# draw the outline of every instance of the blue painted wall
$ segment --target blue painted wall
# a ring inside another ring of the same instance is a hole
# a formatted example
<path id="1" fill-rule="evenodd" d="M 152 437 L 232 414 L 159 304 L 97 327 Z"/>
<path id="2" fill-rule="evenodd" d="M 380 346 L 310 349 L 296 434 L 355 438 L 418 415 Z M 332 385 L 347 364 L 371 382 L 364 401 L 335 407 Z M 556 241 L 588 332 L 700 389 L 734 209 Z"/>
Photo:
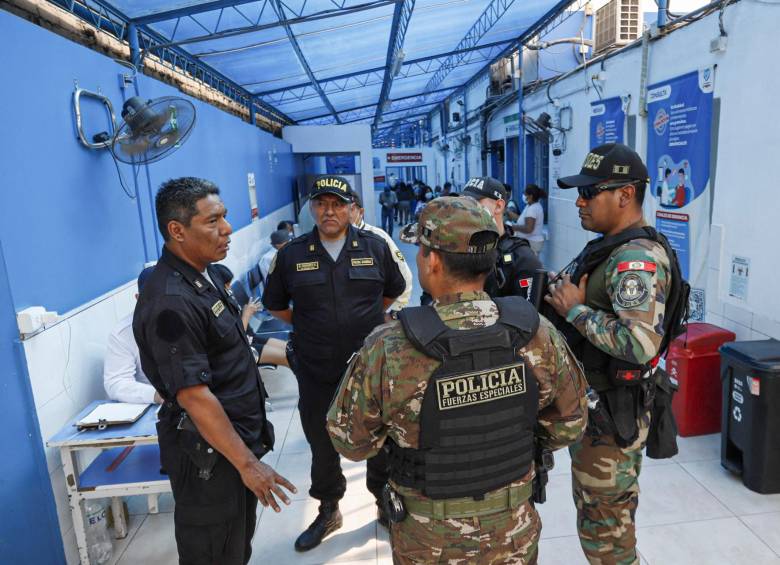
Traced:
<path id="1" fill-rule="evenodd" d="M 156 259 L 159 245 L 150 199 L 162 181 L 179 175 L 203 176 L 219 184 L 235 230 L 250 223 L 247 172 L 255 172 L 261 216 L 291 202 L 296 171 L 289 144 L 205 103 L 194 101 L 198 113 L 195 130 L 183 147 L 170 157 L 139 170 L 140 216 L 138 204 L 123 194 L 110 153 L 86 149 L 76 139 L 71 100 L 75 79 L 82 88 L 101 91 L 113 101 L 118 119 L 125 93 L 119 88 L 119 74 L 128 70 L 106 57 L 53 34 L 5 12 L 0 12 L 0 65 L 8 77 L 14 77 L 14 87 L 0 90 L 0 101 L 5 110 L 3 129 L 14 134 L 0 137 L 5 193 L 11 199 L 0 210 L 0 237 L 5 243 L 9 277 L 17 309 L 39 303 L 63 313 L 135 277 L 146 259 Z M 183 96 L 176 89 L 140 75 L 137 88 L 142 97 Z M 133 171 L 129 165 L 119 164 L 126 183 L 134 192 Z M 100 125 L 92 131 L 105 129 L 105 119 L 93 110 Z M 72 278 L 79 271 L 78 283 Z"/>
<path id="2" fill-rule="evenodd" d="M 0 453 L 5 454 L 0 460 L 0 561 L 12 563 L 64 563 L 62 544 L 30 384 L 16 330 L 15 311 L 37 304 L 62 313 L 87 302 L 136 277 L 145 261 L 158 258 L 161 242 L 154 217 L 153 196 L 162 181 L 177 176 L 203 176 L 220 185 L 235 230 L 250 224 L 247 172 L 255 173 L 261 216 L 289 204 L 300 163 L 293 158 L 289 144 L 205 103 L 194 101 L 199 116 L 193 134 L 183 147 L 169 158 L 140 169 L 136 178 L 129 165 L 119 165 L 126 183 L 139 199 L 132 200 L 123 193 L 109 152 L 87 150 L 77 141 L 72 108 L 74 81 L 87 90 L 100 90 L 112 100 L 118 118 L 125 97 L 117 77 L 128 70 L 106 57 L 0 10 L 0 67 L 9 81 L 0 91 L 0 107 L 4 108 L 0 141 L 0 170 L 3 176 L 3 204 L 0 208 L 0 369 Z M 136 89 L 143 97 L 184 96 L 175 89 L 140 75 Z M 84 113 L 91 134 L 108 128 L 99 107 L 86 104 Z"/>

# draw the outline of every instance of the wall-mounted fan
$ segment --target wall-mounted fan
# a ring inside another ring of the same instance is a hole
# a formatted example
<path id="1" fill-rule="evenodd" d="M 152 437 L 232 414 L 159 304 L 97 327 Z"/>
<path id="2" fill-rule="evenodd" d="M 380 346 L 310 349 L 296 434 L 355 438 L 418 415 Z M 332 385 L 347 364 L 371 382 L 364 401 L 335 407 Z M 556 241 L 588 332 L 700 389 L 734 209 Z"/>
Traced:
<path id="1" fill-rule="evenodd" d="M 194 105 L 184 98 L 166 97 L 145 101 L 138 97 L 132 97 L 124 103 L 122 112 L 123 124 L 114 135 L 111 144 L 111 151 L 118 160 L 131 164 L 147 164 L 160 160 L 178 149 L 186 140 L 192 131 L 196 117 Z"/>
<path id="2" fill-rule="evenodd" d="M 88 148 L 97 150 L 108 148 L 114 160 L 138 166 L 155 162 L 171 154 L 183 144 L 192 132 L 196 119 L 196 113 L 194 105 L 184 98 L 168 97 L 146 100 L 139 97 L 133 97 L 124 102 L 121 114 L 123 121 L 118 128 L 112 105 L 109 99 L 100 93 L 91 92 L 77 87 L 74 93 L 74 110 L 78 139 Z M 83 130 L 80 102 L 82 96 L 96 99 L 104 105 L 109 119 L 110 131 L 103 131 L 92 136 L 90 141 Z M 118 164 L 117 169 L 122 187 L 130 198 L 136 198 L 125 186 Z"/>

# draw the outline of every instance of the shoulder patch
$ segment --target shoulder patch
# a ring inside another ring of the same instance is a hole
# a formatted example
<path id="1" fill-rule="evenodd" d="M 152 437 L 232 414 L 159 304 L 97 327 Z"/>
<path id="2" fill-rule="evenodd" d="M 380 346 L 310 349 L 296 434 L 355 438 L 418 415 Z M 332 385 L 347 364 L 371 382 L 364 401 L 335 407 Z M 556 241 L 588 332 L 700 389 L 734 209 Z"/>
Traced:
<path id="1" fill-rule="evenodd" d="M 618 264 L 617 271 L 618 269 L 618 273 L 629 271 L 644 271 L 654 273 L 657 271 L 657 267 L 656 263 L 647 261 L 626 261 Z"/>
<path id="2" fill-rule="evenodd" d="M 636 307 L 644 303 L 649 298 L 650 292 L 642 278 L 637 273 L 629 273 L 622 276 L 618 282 L 615 300 L 620 307 L 628 309 Z"/>

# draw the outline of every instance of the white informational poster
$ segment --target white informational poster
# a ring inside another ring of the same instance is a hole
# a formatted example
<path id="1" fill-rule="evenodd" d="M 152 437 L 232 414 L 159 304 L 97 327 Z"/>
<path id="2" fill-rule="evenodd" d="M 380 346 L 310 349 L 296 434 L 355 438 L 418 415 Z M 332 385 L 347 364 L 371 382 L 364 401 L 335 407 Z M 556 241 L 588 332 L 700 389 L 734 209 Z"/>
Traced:
<path id="1" fill-rule="evenodd" d="M 732 256 L 729 284 L 729 296 L 742 301 L 747 301 L 748 284 L 748 280 L 750 268 L 750 259 L 738 256 Z"/>

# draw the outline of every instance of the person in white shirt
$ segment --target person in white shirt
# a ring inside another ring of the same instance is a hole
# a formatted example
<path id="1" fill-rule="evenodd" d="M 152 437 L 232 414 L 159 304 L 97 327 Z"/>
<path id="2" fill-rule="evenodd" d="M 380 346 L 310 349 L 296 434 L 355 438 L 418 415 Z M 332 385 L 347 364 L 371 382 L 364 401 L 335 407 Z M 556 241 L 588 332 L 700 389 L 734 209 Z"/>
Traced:
<path id="1" fill-rule="evenodd" d="M 513 227 L 515 233 L 528 240 L 531 248 L 538 257 L 541 253 L 544 243 L 543 227 L 544 225 L 544 211 L 540 201 L 546 194 L 541 188 L 534 184 L 530 184 L 526 186 L 524 194 L 524 201 L 526 205 L 516 223 Z"/>
<path id="2" fill-rule="evenodd" d="M 382 237 L 387 243 L 392 253 L 393 259 L 398 266 L 405 283 L 405 288 L 401 295 L 392 303 L 388 309 L 391 317 L 407 305 L 410 299 L 413 287 L 413 276 L 409 267 L 407 264 L 403 255 L 390 235 L 381 228 L 368 224 L 364 220 L 364 210 L 360 195 L 356 190 L 353 194 L 353 203 L 350 215 L 350 220 L 353 225 L 359 229 L 369 231 Z"/>
<path id="3" fill-rule="evenodd" d="M 120 402 L 144 404 L 153 403 L 162 404 L 162 399 L 146 377 L 141 367 L 139 352 L 132 330 L 133 312 L 119 321 L 109 336 L 104 363 L 104 371 L 103 375 L 104 387 L 109 398 Z M 141 272 L 137 281 L 139 293 L 154 267 L 148 267 Z"/>
<path id="4" fill-rule="evenodd" d="M 264 282 L 266 280 L 270 266 L 277 252 L 293 238 L 292 233 L 286 229 L 278 229 L 271 234 L 270 239 L 272 248 L 265 253 L 261 258 L 259 264 L 262 277 Z"/>

